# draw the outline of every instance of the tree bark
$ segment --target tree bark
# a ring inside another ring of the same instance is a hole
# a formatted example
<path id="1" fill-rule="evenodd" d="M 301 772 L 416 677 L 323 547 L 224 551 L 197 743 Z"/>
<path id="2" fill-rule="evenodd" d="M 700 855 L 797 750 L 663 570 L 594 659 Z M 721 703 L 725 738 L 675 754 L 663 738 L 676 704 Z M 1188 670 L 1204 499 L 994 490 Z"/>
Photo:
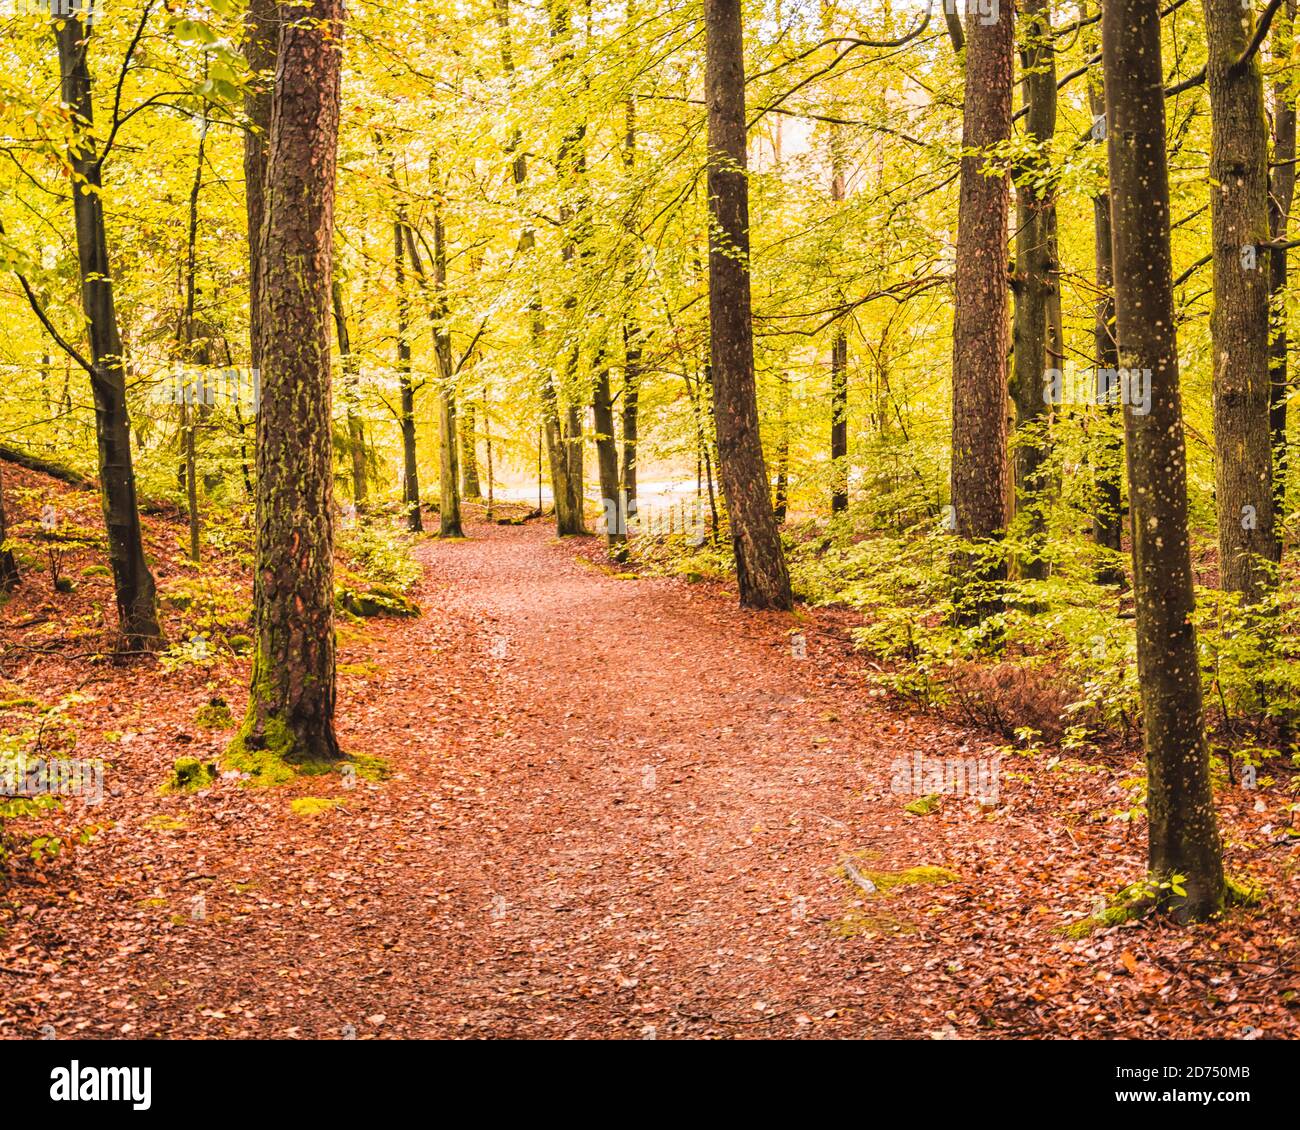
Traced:
<path id="1" fill-rule="evenodd" d="M 1038 148 L 1016 172 L 1016 229 L 1012 389 L 1017 431 L 1013 460 L 1016 514 L 1023 516 L 1020 532 L 1029 546 L 1018 562 L 1020 576 L 1042 580 L 1047 575 L 1043 473 L 1047 444 L 1047 414 L 1043 395 L 1045 369 L 1051 368 L 1048 346 L 1050 305 L 1057 275 L 1055 244 L 1056 207 L 1050 160 L 1045 149 L 1055 134 L 1057 113 L 1056 70 L 1048 0 L 1025 0 L 1022 20 L 1022 91 L 1026 111 L 1025 140 Z"/>
<path id="2" fill-rule="evenodd" d="M 1122 548 L 1123 522 L 1122 477 L 1123 471 L 1122 408 L 1117 398 L 1105 397 L 1098 403 L 1099 433 L 1088 447 L 1093 479 L 1093 537 L 1098 545 L 1118 553 Z M 1093 198 L 1093 215 L 1096 299 L 1094 306 L 1093 340 L 1097 370 L 1116 371 L 1119 363 L 1115 331 L 1114 280 L 1109 191 L 1103 191 Z M 1095 121 L 1105 122 L 1104 80 L 1090 72 L 1088 92 L 1091 112 Z M 1122 584 L 1125 580 L 1123 568 L 1104 562 L 1096 574 L 1100 584 Z"/>
<path id="3" fill-rule="evenodd" d="M 1288 278 L 1288 253 L 1285 246 L 1275 246 L 1270 253 L 1269 307 L 1271 332 L 1269 346 L 1271 399 L 1270 426 L 1273 457 L 1273 484 L 1275 545 L 1272 560 L 1280 562 L 1282 554 L 1283 519 L 1287 496 L 1286 482 L 1289 465 L 1287 437 L 1289 380 L 1286 293 Z M 1297 126 L 1294 86 L 1292 76 L 1283 70 L 1273 87 L 1273 164 L 1270 176 L 1269 206 L 1270 236 L 1274 244 L 1285 244 L 1296 181 L 1295 167 Z M 1290 59 L 1294 38 L 1295 0 L 1287 0 L 1284 13 L 1274 16 L 1271 47 L 1274 59 L 1284 64 Z"/>
<path id="4" fill-rule="evenodd" d="M 708 110 L 709 284 L 712 387 L 720 475 L 728 513 L 741 607 L 791 609 L 792 597 L 785 557 L 771 503 L 770 488 L 760 437 L 754 371 L 749 261 L 749 234 L 744 59 L 740 0 L 705 0 L 706 46 L 705 94 Z"/>
<path id="5" fill-rule="evenodd" d="M 251 366 L 255 371 L 259 368 L 261 335 L 258 321 L 261 305 L 257 264 L 260 260 L 260 244 L 265 207 L 265 184 L 271 119 L 273 78 L 275 69 L 279 22 L 279 6 L 276 0 L 250 0 L 244 18 L 244 53 L 251 75 L 244 99 L 244 108 L 249 127 L 243 132 L 246 215 L 249 252 L 249 287 L 250 291 L 249 324 Z"/>
<path id="6" fill-rule="evenodd" d="M 341 756 L 335 733 L 335 665 L 332 490 L 333 470 L 329 329 L 343 0 L 308 0 L 281 28 L 267 163 L 265 211 L 258 261 L 262 359 L 261 412 L 257 446 L 257 533 L 254 616 L 256 641 L 248 712 L 238 740 L 247 748 L 266 750 L 289 761 L 332 760 Z"/>
<path id="7" fill-rule="evenodd" d="M 1235 65 L 1253 36 L 1254 18 L 1237 0 L 1204 0 L 1207 43 L 1207 78 L 1212 120 L 1210 168 L 1214 293 L 1211 321 L 1214 363 L 1215 477 L 1219 538 L 1221 587 L 1253 601 L 1268 584 L 1267 570 L 1261 570 L 1253 557 L 1273 558 L 1276 548 L 1273 514 L 1268 347 L 1268 270 L 1258 246 L 1268 241 L 1268 143 L 1262 78 L 1256 53 L 1244 66 Z"/>
<path id="8" fill-rule="evenodd" d="M 1149 382 L 1150 410 L 1130 396 L 1125 412 L 1137 627 L 1138 665 L 1148 777 L 1149 873 L 1158 882 L 1180 876 L 1185 898 L 1164 890 L 1157 897 L 1182 918 L 1205 918 L 1219 910 L 1225 897 L 1222 864 L 1203 724 L 1188 527 L 1185 458 L 1171 274 L 1169 200 L 1159 14 L 1155 0 L 1106 0 L 1103 6 L 1103 43 L 1118 343 L 1122 365 Z"/>
<path id="9" fill-rule="evenodd" d="M 159 642 L 162 634 L 156 611 L 155 583 L 144 555 L 131 447 L 131 428 L 127 402 L 125 368 L 108 252 L 100 166 L 93 125 L 92 81 L 87 59 L 88 39 L 79 16 L 67 16 L 54 21 L 61 77 L 62 98 L 75 117 L 75 132 L 68 155 L 72 170 L 72 190 L 82 304 L 90 344 L 91 382 L 95 410 L 99 479 L 121 637 L 127 649 L 151 648 Z"/>
<path id="10" fill-rule="evenodd" d="M 955 278 L 952 408 L 951 496 L 957 536 L 973 543 L 1000 539 L 1007 523 L 1007 358 L 1008 354 L 1007 291 L 1009 185 L 1004 175 L 988 175 L 984 150 L 1010 138 L 1013 65 L 1013 17 L 1010 3 L 998 3 L 989 23 L 982 18 L 968 21 Z M 1005 575 L 1005 563 L 994 553 L 979 561 L 965 560 L 957 601 L 959 619 L 980 620 L 1001 608 L 1000 582 Z"/>

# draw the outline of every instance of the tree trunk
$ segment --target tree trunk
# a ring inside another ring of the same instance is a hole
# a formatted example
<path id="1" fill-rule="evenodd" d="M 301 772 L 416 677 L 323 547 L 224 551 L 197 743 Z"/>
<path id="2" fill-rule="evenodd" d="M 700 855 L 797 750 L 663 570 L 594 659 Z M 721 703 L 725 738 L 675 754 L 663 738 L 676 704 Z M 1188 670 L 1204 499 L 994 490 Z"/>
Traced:
<path id="1" fill-rule="evenodd" d="M 635 311 L 635 272 L 629 268 L 625 275 L 629 307 L 623 321 L 623 335 L 625 356 L 622 401 L 622 425 L 621 474 L 626 523 L 635 518 L 637 511 L 637 458 L 639 391 L 643 350 L 643 333 Z M 624 168 L 631 177 L 636 167 L 637 135 L 637 101 L 635 95 L 629 95 L 625 103 L 625 130 L 623 156 Z M 626 33 L 632 35 L 635 22 L 635 8 L 633 0 L 628 0 L 626 10 Z M 626 218 L 626 226 L 630 234 L 636 234 L 636 213 L 629 208 Z"/>
<path id="2" fill-rule="evenodd" d="M 1007 287 L 1009 186 L 1004 175 L 986 175 L 986 159 L 980 152 L 1011 137 L 1013 21 L 1011 4 L 996 5 L 992 20 L 974 19 L 967 22 L 966 70 L 955 273 L 952 403 L 951 495 L 957 536 L 971 542 L 988 542 L 1000 537 L 1007 522 Z M 958 597 L 958 618 L 978 621 L 1001 608 L 1000 582 L 1005 575 L 1005 563 L 994 553 L 984 560 L 960 562 L 965 571 Z"/>
<path id="3" fill-rule="evenodd" d="M 397 308 L 397 341 L 399 400 L 399 420 L 403 457 L 403 499 L 408 529 L 412 532 L 423 532 L 423 526 L 419 487 L 414 399 L 415 389 L 411 378 L 410 317 L 405 268 L 405 252 L 407 241 L 407 228 L 403 206 L 398 205 L 398 216 L 393 225 L 394 241 L 394 273 Z"/>
<path id="4" fill-rule="evenodd" d="M 197 244 L 199 221 L 199 205 L 203 181 L 208 121 L 206 111 L 201 119 L 194 178 L 191 187 L 189 205 L 184 306 L 179 333 L 182 364 L 189 366 L 197 362 L 194 349 L 197 278 Z M 191 560 L 197 563 L 201 557 L 201 518 L 199 504 L 197 461 L 197 428 L 199 418 L 207 408 L 205 376 L 200 376 L 197 400 L 182 394 L 180 407 L 181 429 L 183 443 Z M 205 341 L 202 347 L 204 367 L 211 361 L 208 347 Z"/>
<path id="5" fill-rule="evenodd" d="M 120 631 L 127 649 L 153 647 L 162 637 L 156 611 L 155 583 L 144 555 L 131 448 L 131 433 L 122 350 L 108 254 L 100 166 L 96 148 L 92 111 L 92 84 L 87 57 L 88 44 L 80 17 L 68 16 L 55 21 L 63 100 L 75 116 L 75 133 L 68 156 L 72 169 L 72 192 L 83 309 L 91 351 L 91 383 L 95 410 L 99 478 Z"/>
<path id="6" fill-rule="evenodd" d="M 1281 562 L 1283 523 L 1287 495 L 1286 482 L 1289 464 L 1287 438 L 1289 380 L 1287 350 L 1286 290 L 1288 278 L 1288 253 L 1285 246 L 1276 246 L 1270 253 L 1269 299 L 1271 330 L 1269 349 L 1271 398 L 1270 427 L 1273 457 L 1273 484 L 1275 544 L 1272 560 Z M 1296 109 L 1293 79 L 1283 70 L 1273 88 L 1273 166 L 1271 171 L 1269 197 L 1270 237 L 1274 243 L 1286 242 L 1296 180 Z M 1274 17 L 1271 54 L 1283 65 L 1290 59 L 1294 38 L 1295 0 L 1287 0 L 1285 12 Z"/>
<path id="7" fill-rule="evenodd" d="M 627 319 L 624 324 L 625 360 L 622 399 L 622 455 L 621 478 L 626 510 L 626 520 L 630 522 L 637 514 L 637 455 L 640 375 L 642 363 L 642 332 L 639 326 Z"/>
<path id="8" fill-rule="evenodd" d="M 254 594 L 256 643 L 248 712 L 238 741 L 291 761 L 332 760 L 341 756 L 334 730 L 335 672 L 331 394 L 329 331 L 343 0 L 310 0 L 281 28 L 266 178 L 265 215 L 257 267 L 261 300 L 261 415 L 257 446 L 257 540 Z"/>
<path id="9" fill-rule="evenodd" d="M 460 453 L 460 463 L 462 471 L 462 496 L 467 499 L 478 500 L 482 497 L 477 458 L 477 426 L 475 405 L 472 400 L 466 399 L 459 407 Z"/>
<path id="10" fill-rule="evenodd" d="M 832 342 L 831 361 L 831 425 L 830 448 L 832 482 L 831 513 L 842 513 L 848 509 L 848 427 L 847 334 L 842 324 L 836 328 Z"/>
<path id="11" fill-rule="evenodd" d="M 1210 169 L 1214 290 L 1211 324 L 1214 364 L 1215 477 L 1219 536 L 1221 588 L 1254 600 L 1269 580 L 1253 557 L 1273 558 L 1276 547 L 1273 516 L 1268 349 L 1268 271 L 1257 246 L 1268 241 L 1268 150 L 1262 78 L 1256 54 L 1242 68 L 1234 65 L 1252 38 L 1254 18 L 1237 0 L 1204 0 L 1207 42 L 1207 77 L 1212 119 Z"/>
<path id="12" fill-rule="evenodd" d="M 777 372 L 777 414 L 776 473 L 774 499 L 774 516 L 778 525 L 785 522 L 788 510 L 790 433 L 790 380 L 788 372 L 782 369 Z M 834 424 L 832 430 L 832 448 L 834 445 Z M 832 373 L 832 393 L 834 390 L 834 373 Z M 700 447 L 703 452 L 702 433 Z"/>
<path id="13" fill-rule="evenodd" d="M 788 572 L 770 495 L 770 488 L 760 438 L 754 371 L 749 262 L 749 233 L 744 62 L 740 0 L 705 0 L 706 56 L 705 94 L 708 110 L 709 284 L 712 385 L 719 468 L 728 513 L 741 607 L 790 609 L 793 603 Z"/>
<path id="14" fill-rule="evenodd" d="M 1103 6 L 1103 42 L 1118 337 L 1122 365 L 1149 385 L 1150 399 L 1124 405 L 1131 507 L 1139 676 L 1148 777 L 1149 873 L 1158 882 L 1181 876 L 1185 898 L 1166 890 L 1157 896 L 1183 918 L 1204 918 L 1220 910 L 1224 894 L 1223 872 L 1203 724 L 1188 527 L 1185 452 L 1180 399 L 1171 274 L 1169 202 L 1159 13 L 1153 0 L 1106 0 Z"/>
<path id="15" fill-rule="evenodd" d="M 344 397 L 354 504 L 359 514 L 365 506 L 368 492 L 364 423 L 358 411 L 358 359 L 351 350 L 350 339 L 342 297 L 342 287 L 339 279 L 335 277 L 332 283 L 332 304 L 344 383 Z"/>
<path id="16" fill-rule="evenodd" d="M 1117 397 L 1106 396 L 1098 402 L 1099 432 L 1089 447 L 1094 489 L 1093 510 L 1093 536 L 1098 545 L 1118 553 L 1122 548 L 1123 523 L 1122 476 L 1123 472 L 1122 409 Z M 1115 332 L 1114 282 L 1109 191 L 1103 191 L 1093 198 L 1095 277 L 1097 296 L 1095 301 L 1093 334 L 1096 370 L 1116 371 L 1119 363 Z M 1104 82 L 1089 75 L 1089 102 L 1094 121 L 1105 122 Z M 1097 573 L 1098 583 L 1121 584 L 1125 581 L 1123 568 L 1103 562 Z"/>
<path id="17" fill-rule="evenodd" d="M 848 377 L 847 369 L 848 347 L 846 323 L 842 320 L 835 325 L 831 350 L 830 387 L 831 426 L 830 441 L 831 476 L 832 480 L 831 513 L 845 512 L 848 507 Z M 840 127 L 831 124 L 830 150 L 831 162 L 831 200 L 838 204 L 845 200 L 845 181 Z"/>
<path id="18" fill-rule="evenodd" d="M 456 377 L 448 320 L 446 235 L 441 206 L 439 202 L 434 209 L 433 233 L 434 337 L 439 374 L 440 472 L 440 537 L 464 537 L 460 513 Z"/>
<path id="19" fill-rule="evenodd" d="M 261 308 L 260 285 L 256 264 L 260 261 L 260 246 L 265 206 L 265 183 L 271 120 L 273 79 L 276 62 L 279 15 L 277 0 L 250 0 L 244 18 L 244 54 L 252 77 L 245 89 L 244 108 L 249 125 L 243 132 L 247 239 L 249 247 L 249 324 L 251 365 L 255 372 L 259 368 L 261 334 L 258 321 Z"/>
<path id="20" fill-rule="evenodd" d="M 621 495 L 619 477 L 619 452 L 615 428 L 609 370 L 602 365 L 596 375 L 593 393 L 593 407 L 598 469 L 609 554 L 616 561 L 626 560 L 626 500 Z"/>
<path id="21" fill-rule="evenodd" d="M 1029 547 L 1018 562 L 1020 576 L 1042 580 L 1047 575 L 1043 467 L 1045 461 L 1047 416 L 1043 395 L 1045 369 L 1049 368 L 1048 343 L 1049 309 L 1057 271 L 1055 259 L 1055 190 L 1051 183 L 1050 159 L 1045 149 L 1055 134 L 1057 110 L 1055 52 L 1052 45 L 1049 0 L 1025 0 L 1023 10 L 1022 89 L 1026 113 L 1025 140 L 1038 148 L 1017 171 L 1017 200 L 1014 324 L 1014 362 L 1011 389 L 1015 410 L 1017 434 L 1013 452 L 1016 513 L 1024 516 L 1019 532 Z"/>
<path id="22" fill-rule="evenodd" d="M 11 592 L 20 582 L 20 573 L 12 550 L 5 548 L 7 533 L 7 515 L 5 505 L 2 468 L 0 468 L 0 592 Z"/>

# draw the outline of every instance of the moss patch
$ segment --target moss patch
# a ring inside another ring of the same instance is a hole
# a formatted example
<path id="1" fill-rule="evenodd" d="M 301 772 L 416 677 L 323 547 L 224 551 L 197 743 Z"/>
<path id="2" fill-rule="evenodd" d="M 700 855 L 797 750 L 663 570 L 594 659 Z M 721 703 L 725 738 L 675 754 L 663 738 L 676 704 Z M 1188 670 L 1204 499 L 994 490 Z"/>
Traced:
<path id="1" fill-rule="evenodd" d="M 937 866 L 923 865 L 899 871 L 861 871 L 862 875 L 869 880 L 882 892 L 903 885 L 930 884 L 946 884 L 958 881 L 960 876 L 949 869 Z"/>
<path id="2" fill-rule="evenodd" d="M 227 703 L 222 699 L 214 697 L 196 713 L 194 721 L 196 726 L 203 729 L 216 730 L 231 729 L 235 723 L 234 717 Z"/>
<path id="3" fill-rule="evenodd" d="M 412 617 L 420 615 L 421 611 L 418 605 L 392 586 L 376 584 L 362 591 L 344 587 L 336 592 L 336 604 L 342 609 L 357 617 L 367 618 L 379 616 L 389 616 Z"/>
<path id="4" fill-rule="evenodd" d="M 171 776 L 161 789 L 165 793 L 194 792 L 209 787 L 216 775 L 216 766 L 193 757 L 183 757 L 175 761 Z"/>
<path id="5" fill-rule="evenodd" d="M 294 799 L 289 806 L 295 815 L 302 817 L 310 817 L 322 814 L 342 804 L 342 800 L 335 798 L 325 798 L 308 796 Z"/>
<path id="6" fill-rule="evenodd" d="M 1253 883 L 1249 880 L 1225 875 L 1225 906 L 1231 906 L 1252 907 L 1260 905 L 1263 899 L 1264 891 L 1262 887 Z"/>

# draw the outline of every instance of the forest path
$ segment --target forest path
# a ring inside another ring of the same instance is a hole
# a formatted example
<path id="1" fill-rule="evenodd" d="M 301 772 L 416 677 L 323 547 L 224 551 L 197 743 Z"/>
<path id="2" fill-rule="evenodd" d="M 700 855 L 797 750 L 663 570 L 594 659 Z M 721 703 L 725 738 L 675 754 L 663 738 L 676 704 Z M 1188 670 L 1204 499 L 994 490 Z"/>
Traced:
<path id="1" fill-rule="evenodd" d="M 217 690 L 240 712 L 248 681 L 246 662 L 161 675 L 152 664 L 85 671 L 74 662 L 30 669 L 88 692 L 82 749 L 109 760 L 104 830 L 50 879 L 12 894 L 0 927 L 0 1035 L 217 1037 L 624 1036 L 977 1036 L 986 1031 L 1102 1034 L 1169 1020 L 1159 981 L 1125 983 L 1156 1006 L 1126 1011 L 1097 958 L 1118 969 L 1116 942 L 1064 942 L 1057 930 L 1107 883 L 1140 867 L 1141 843 L 1112 824 L 1062 820 L 1061 813 L 1108 803 L 1077 792 L 1092 774 L 1005 774 L 996 812 L 951 796 L 931 815 L 909 815 L 890 782 L 896 758 L 987 756 L 998 739 L 892 709 L 871 693 L 866 663 L 847 643 L 843 612 L 742 613 L 720 585 L 614 575 L 598 539 L 558 542 L 549 527 L 472 524 L 469 540 L 421 543 L 423 616 L 340 625 L 339 733 L 347 751 L 379 757 L 392 774 L 382 782 L 326 774 L 263 789 L 226 777 L 196 795 L 159 793 L 177 756 L 218 759 L 231 735 L 195 727 L 194 712 Z M 947 867 L 952 882 L 889 884 L 868 895 L 845 874 L 849 858 L 859 873 Z M 1051 984 L 1060 1008 L 1030 987 Z"/>
<path id="2" fill-rule="evenodd" d="M 620 579 L 606 563 L 599 540 L 557 544 L 549 527 L 476 526 L 469 541 L 429 543 L 420 551 L 430 570 L 424 598 L 431 614 L 410 626 L 404 643 L 437 653 L 423 665 L 451 707 L 439 726 L 438 797 L 427 805 L 443 832 L 436 845 L 444 938 L 456 938 L 457 960 L 431 959 L 446 977 L 420 987 L 432 1028 L 454 1023 L 480 1033 L 533 1035 L 826 1034 L 925 1035 L 896 936 L 925 928 L 904 918 L 936 903 L 934 886 L 875 918 L 858 910 L 862 893 L 844 879 L 840 862 L 853 853 L 904 867 L 945 862 L 924 849 L 900 798 L 881 788 L 891 758 L 918 748 L 951 753 L 951 732 L 906 724 L 867 698 L 860 665 L 837 632 L 823 632 L 814 617 L 742 613 L 714 588 L 665 579 Z M 422 671 L 388 655 L 390 670 Z"/>

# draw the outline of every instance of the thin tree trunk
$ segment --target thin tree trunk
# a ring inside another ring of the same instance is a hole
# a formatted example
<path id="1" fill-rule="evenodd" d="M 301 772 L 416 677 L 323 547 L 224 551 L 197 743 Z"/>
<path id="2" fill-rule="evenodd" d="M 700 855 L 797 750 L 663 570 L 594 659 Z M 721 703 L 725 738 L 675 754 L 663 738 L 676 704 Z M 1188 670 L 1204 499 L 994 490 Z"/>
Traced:
<path id="1" fill-rule="evenodd" d="M 620 492 L 619 469 L 619 446 L 616 438 L 609 370 L 602 364 L 598 369 L 593 388 L 593 407 L 599 480 L 606 523 L 607 544 L 610 556 L 617 561 L 626 560 L 626 503 Z"/>
<path id="2" fill-rule="evenodd" d="M 398 216 L 393 225 L 394 243 L 394 273 L 397 307 L 397 346 L 400 414 L 399 420 L 403 455 L 403 498 L 408 528 L 411 532 L 422 532 L 423 526 L 419 486 L 414 399 L 415 391 L 411 376 L 410 318 L 405 269 L 406 226 L 404 206 L 398 205 Z"/>
<path id="3" fill-rule="evenodd" d="M 831 361 L 831 425 L 830 448 L 832 481 L 831 508 L 832 514 L 847 511 L 849 498 L 848 485 L 848 381 L 847 366 L 848 344 L 846 331 L 841 323 L 836 329 L 832 340 Z"/>
<path id="4" fill-rule="evenodd" d="M 485 384 L 483 391 L 483 425 L 485 445 L 487 480 L 487 494 L 486 517 L 489 522 L 493 521 L 494 513 L 494 470 L 492 436 L 491 432 L 488 390 Z"/>
<path id="5" fill-rule="evenodd" d="M 1009 186 L 1005 176 L 988 174 L 984 150 L 1010 138 L 1013 70 L 1013 17 L 1011 4 L 996 4 L 992 20 L 976 19 L 967 22 L 966 72 L 956 254 L 953 340 L 951 490 L 957 536 L 970 542 L 989 542 L 1000 538 L 1007 522 L 1007 358 L 1008 354 L 1007 287 Z M 978 621 L 1002 608 L 1001 581 L 1005 575 L 1005 562 L 992 552 L 983 561 L 961 560 L 964 571 L 958 595 L 958 618 Z"/>
<path id="6" fill-rule="evenodd" d="M 265 219 L 255 269 L 259 272 L 260 320 L 266 332 L 261 345 L 261 415 L 257 446 L 257 540 L 254 590 L 256 643 L 248 711 L 238 742 L 292 761 L 331 760 L 341 756 L 333 725 L 336 703 L 333 560 L 333 468 L 329 331 L 343 0 L 310 0 L 281 28 L 266 177 Z"/>
<path id="7" fill-rule="evenodd" d="M 0 467 L 0 592 L 11 592 L 20 582 L 21 578 L 15 557 L 11 549 L 5 548 L 8 527 L 3 484 L 3 469 Z"/>
<path id="8" fill-rule="evenodd" d="M 475 405 L 472 400 L 466 399 L 459 407 L 459 419 L 462 484 L 462 497 L 476 501 L 482 497 L 477 458 L 477 426 Z"/>
<path id="9" fill-rule="evenodd" d="M 708 112 L 709 281 L 712 388 L 720 474 L 729 519 L 741 607 L 790 609 L 793 604 L 788 571 L 770 496 L 770 486 L 761 445 L 755 383 L 751 313 L 744 54 L 740 0 L 705 0 L 706 50 L 705 94 Z"/>
<path id="10" fill-rule="evenodd" d="M 841 319 L 835 323 L 831 347 L 830 390 L 831 427 L 830 438 L 831 479 L 831 510 L 833 514 L 846 511 L 848 507 L 848 342 L 845 321 Z M 843 165 L 841 127 L 833 124 L 830 129 L 831 200 L 837 204 L 844 202 L 846 186 Z"/>
<path id="11" fill-rule="evenodd" d="M 95 409 L 99 478 L 120 631 L 127 649 L 154 647 L 162 635 L 156 612 L 155 583 L 144 555 L 131 448 L 131 431 L 122 348 L 108 254 L 100 167 L 95 140 L 92 110 L 92 82 L 87 59 L 88 42 L 80 17 L 71 14 L 55 21 L 63 100 L 75 116 L 75 132 L 69 154 L 82 303 L 91 349 L 91 383 Z"/>
<path id="12" fill-rule="evenodd" d="M 249 127 L 243 131 L 247 239 L 249 247 L 249 325 L 251 365 L 255 373 L 259 368 L 261 335 L 258 319 L 261 310 L 260 285 L 256 264 L 260 261 L 260 245 L 265 207 L 265 183 L 271 121 L 273 76 L 275 71 L 279 24 L 279 6 L 276 0 L 250 0 L 244 18 L 244 55 L 252 76 L 245 89 L 244 108 Z"/>
<path id="13" fill-rule="evenodd" d="M 1288 448 L 1287 436 L 1289 380 L 1286 293 L 1288 278 L 1288 253 L 1285 246 L 1275 246 L 1270 253 L 1269 299 L 1271 326 L 1269 349 L 1271 398 L 1270 423 L 1273 463 L 1273 486 L 1275 546 L 1272 559 L 1280 562 L 1282 554 L 1283 521 L 1287 497 Z M 1285 244 L 1296 183 L 1297 125 L 1294 87 L 1292 76 L 1283 70 L 1273 87 L 1273 166 L 1271 171 L 1269 199 L 1270 237 L 1275 244 Z M 1295 0 L 1287 0 L 1284 13 L 1274 17 L 1271 48 L 1274 59 L 1283 64 L 1289 61 L 1294 41 Z"/>
<path id="14" fill-rule="evenodd" d="M 354 505 L 360 515 L 366 503 L 368 492 L 364 423 L 357 409 L 359 373 L 357 357 L 353 354 L 343 301 L 341 281 L 336 275 L 332 284 L 332 306 L 344 380 L 344 398 Z"/>
<path id="15" fill-rule="evenodd" d="M 625 512 L 624 517 L 625 525 L 635 517 L 637 512 L 637 458 L 639 395 L 643 350 L 643 332 L 635 310 L 635 273 L 630 268 L 625 275 L 629 308 L 623 319 L 624 371 L 621 415 L 622 419 L 621 477 Z M 623 162 L 629 177 L 635 173 L 637 152 L 637 97 L 633 94 L 626 99 Z M 628 35 L 632 35 L 635 22 L 635 0 L 628 0 L 626 8 L 626 26 Z M 625 219 L 629 233 L 635 233 L 637 216 L 630 208 Z"/>
<path id="16" fill-rule="evenodd" d="M 1044 375 L 1048 359 L 1049 313 L 1057 268 L 1055 260 L 1055 190 L 1050 182 L 1051 172 L 1045 147 L 1055 134 L 1057 113 L 1056 70 L 1048 0 L 1025 0 L 1023 10 L 1022 88 L 1026 114 L 1025 140 L 1039 148 L 1018 171 L 1014 323 L 1014 359 L 1011 389 L 1015 409 L 1017 433 L 1014 452 L 1015 508 L 1024 517 L 1022 533 L 1029 546 L 1018 562 L 1019 573 L 1026 578 L 1043 579 L 1047 574 L 1043 468 L 1047 447 Z"/>
<path id="17" fill-rule="evenodd" d="M 629 523 L 637 512 L 637 453 L 639 417 L 639 390 L 642 361 L 642 332 L 639 325 L 625 319 L 624 328 L 625 358 L 621 413 L 622 417 L 622 451 L 621 478 L 626 510 L 625 518 Z"/>
<path id="18" fill-rule="evenodd" d="M 1122 409 L 1117 397 L 1107 395 L 1098 399 L 1099 431 L 1089 448 L 1094 493 L 1092 526 L 1094 539 L 1098 545 L 1118 553 L 1122 548 L 1123 522 L 1122 477 L 1123 471 Z M 1109 191 L 1103 191 L 1093 198 L 1093 216 L 1096 296 L 1093 329 L 1095 362 L 1097 371 L 1117 371 L 1119 362 L 1115 331 L 1114 281 Z M 1104 80 L 1094 71 L 1090 72 L 1088 89 L 1090 109 L 1095 122 L 1105 123 Z M 1126 580 L 1122 567 L 1103 562 L 1097 573 L 1099 584 L 1121 584 Z"/>
<path id="19" fill-rule="evenodd" d="M 184 310 L 180 328 L 181 361 L 187 366 L 194 363 L 194 345 L 199 204 L 202 188 L 208 121 L 206 112 L 202 115 L 194 178 L 190 191 L 185 283 Z M 199 562 L 201 557 L 201 518 L 199 510 L 196 431 L 197 423 L 206 402 L 206 375 L 200 377 L 198 400 L 182 395 L 180 409 L 184 454 L 191 561 Z"/>
<path id="20" fill-rule="evenodd" d="M 440 202 L 435 205 L 434 220 L 433 276 L 435 312 L 434 338 L 439 372 L 439 414 L 441 443 L 440 500 L 440 537 L 464 537 L 460 511 L 457 420 L 456 377 L 448 319 L 446 234 Z"/>
<path id="21" fill-rule="evenodd" d="M 1267 571 L 1259 568 L 1253 557 L 1273 558 L 1277 545 L 1274 531 L 1268 347 L 1268 271 L 1257 248 L 1268 241 L 1268 145 L 1262 78 L 1256 54 L 1243 66 L 1235 65 L 1253 36 L 1254 18 L 1237 0 L 1204 0 L 1207 43 L 1207 77 L 1212 121 L 1210 167 L 1214 292 L 1211 320 L 1214 364 L 1215 475 L 1219 538 L 1221 588 L 1255 599 L 1268 583 Z"/>
<path id="22" fill-rule="evenodd" d="M 1125 414 L 1132 529 L 1138 665 L 1148 777 L 1149 873 L 1156 882 L 1179 880 L 1186 898 L 1167 890 L 1158 894 L 1181 917 L 1202 919 L 1220 910 L 1224 895 L 1222 863 L 1204 733 L 1189 540 L 1185 458 L 1171 274 L 1169 199 L 1159 13 L 1153 0 L 1106 0 L 1103 6 L 1103 43 L 1119 351 L 1127 368 L 1150 386 L 1149 413 L 1144 398 L 1128 397 Z"/>
<path id="23" fill-rule="evenodd" d="M 790 380 L 788 372 L 782 369 L 777 372 L 777 413 L 776 474 L 774 498 L 774 516 L 778 524 L 785 523 L 788 510 L 790 435 Z M 834 441 L 834 425 L 832 431 L 832 441 Z M 834 372 L 832 376 L 834 392 Z"/>

